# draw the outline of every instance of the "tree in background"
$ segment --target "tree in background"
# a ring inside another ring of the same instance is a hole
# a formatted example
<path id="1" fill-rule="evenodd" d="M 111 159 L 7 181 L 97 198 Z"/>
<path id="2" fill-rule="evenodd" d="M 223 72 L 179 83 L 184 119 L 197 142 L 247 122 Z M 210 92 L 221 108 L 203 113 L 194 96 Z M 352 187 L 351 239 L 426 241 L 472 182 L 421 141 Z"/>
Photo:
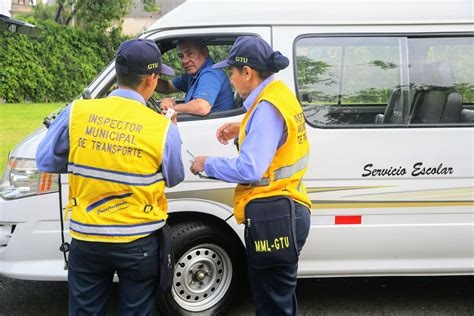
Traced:
<path id="1" fill-rule="evenodd" d="M 106 35 L 101 33 L 89 31 L 74 27 L 64 27 L 50 20 L 35 23 L 42 30 L 38 38 L 28 37 L 24 35 L 5 32 L 0 32 L 0 98 L 9 103 L 26 101 L 37 102 L 65 101 L 73 99 L 79 95 L 87 84 L 107 65 L 114 56 L 115 51 L 118 46 L 125 38 L 117 31 L 113 31 Z"/>
<path id="2" fill-rule="evenodd" d="M 42 30 L 38 38 L 33 38 L 23 35 L 0 31 L 0 102 L 20 102 L 29 101 L 36 102 L 69 101 L 80 95 L 83 89 L 112 59 L 119 44 L 128 37 L 121 35 L 122 23 L 131 6 L 132 0 L 58 0 L 55 5 L 35 5 L 33 12 L 17 16 L 22 19 L 35 25 Z M 155 12 L 160 9 L 155 5 L 154 0 L 141 0 L 146 10 Z"/>
<path id="3" fill-rule="evenodd" d="M 53 20 L 60 25 L 69 26 L 74 26 L 89 30 L 96 31 L 104 33 L 116 28 L 121 28 L 124 18 L 130 11 L 132 0 L 115 0 L 111 1 L 83 0 L 57 0 L 55 5 L 40 4 L 34 7 L 33 12 L 22 16 L 32 16 L 37 20 Z M 155 0 L 142 0 L 143 5 L 146 12 L 159 12 L 160 8 L 155 4 Z"/>
<path id="4" fill-rule="evenodd" d="M 93 0 L 59 0 L 57 3 L 57 8 L 55 18 L 56 22 L 63 25 L 70 25 L 74 18 L 81 27 L 98 31 L 104 31 L 116 24 L 121 25 L 125 16 L 130 10 L 131 0 L 98 1 Z"/>

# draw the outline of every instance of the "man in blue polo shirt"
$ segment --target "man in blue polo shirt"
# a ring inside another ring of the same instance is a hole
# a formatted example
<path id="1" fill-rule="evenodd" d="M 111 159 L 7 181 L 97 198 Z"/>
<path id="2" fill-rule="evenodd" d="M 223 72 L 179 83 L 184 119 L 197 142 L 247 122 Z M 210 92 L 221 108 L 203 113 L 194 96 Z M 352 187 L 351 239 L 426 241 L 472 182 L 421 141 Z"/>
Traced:
<path id="1" fill-rule="evenodd" d="M 198 39 L 186 39 L 178 43 L 177 48 L 178 57 L 186 73 L 176 77 L 171 81 L 160 79 L 157 86 L 156 92 L 168 94 L 180 91 L 186 92 L 185 103 L 176 104 L 175 100 L 171 98 L 166 98 L 161 101 L 161 110 L 165 113 L 170 107 L 179 113 L 185 113 L 204 116 L 210 113 L 229 110 L 233 109 L 233 93 L 228 78 L 223 70 L 211 68 L 214 63 L 209 56 L 209 52 L 204 42 Z"/>

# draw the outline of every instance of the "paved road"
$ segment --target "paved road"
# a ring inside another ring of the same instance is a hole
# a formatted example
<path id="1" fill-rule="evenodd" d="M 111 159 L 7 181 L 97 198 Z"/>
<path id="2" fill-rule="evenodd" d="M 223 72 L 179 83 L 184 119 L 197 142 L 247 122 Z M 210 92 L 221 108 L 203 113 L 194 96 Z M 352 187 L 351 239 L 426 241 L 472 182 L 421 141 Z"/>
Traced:
<path id="1" fill-rule="evenodd" d="M 474 315 L 474 277 L 422 277 L 360 278 L 320 279 L 307 279 L 299 281 L 297 293 L 299 301 L 300 315 L 431 315 Z M 0 315 L 67 315 L 67 284 L 63 282 L 39 282 L 14 280 L 0 277 Z M 228 315 L 253 315 L 253 308 L 249 297 L 247 293 L 243 298 L 243 303 L 239 306 L 233 306 L 229 311 Z M 116 315 L 117 292 L 114 286 L 110 300 L 109 315 Z"/>

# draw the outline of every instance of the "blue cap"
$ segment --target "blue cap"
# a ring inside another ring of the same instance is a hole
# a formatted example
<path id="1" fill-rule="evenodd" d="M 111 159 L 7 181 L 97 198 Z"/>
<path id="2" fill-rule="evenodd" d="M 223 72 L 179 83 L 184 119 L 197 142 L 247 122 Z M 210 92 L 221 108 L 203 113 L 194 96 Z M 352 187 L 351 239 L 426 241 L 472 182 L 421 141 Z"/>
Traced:
<path id="1" fill-rule="evenodd" d="M 174 75 L 175 73 L 172 68 L 162 63 L 161 58 L 161 53 L 158 47 L 154 41 L 146 39 L 135 39 L 122 42 L 117 50 L 115 62 L 115 67 L 117 72 L 125 74 L 146 74 L 159 73 L 169 75 Z"/>
<path id="2" fill-rule="evenodd" d="M 237 38 L 229 53 L 227 59 L 213 65 L 213 68 L 222 68 L 232 66 L 236 66 L 240 68 L 244 66 L 248 66 L 254 69 L 261 70 L 268 70 L 274 72 L 276 72 L 287 67 L 289 63 L 289 59 L 277 51 L 273 51 L 269 44 L 259 37 L 249 36 L 242 36 Z"/>

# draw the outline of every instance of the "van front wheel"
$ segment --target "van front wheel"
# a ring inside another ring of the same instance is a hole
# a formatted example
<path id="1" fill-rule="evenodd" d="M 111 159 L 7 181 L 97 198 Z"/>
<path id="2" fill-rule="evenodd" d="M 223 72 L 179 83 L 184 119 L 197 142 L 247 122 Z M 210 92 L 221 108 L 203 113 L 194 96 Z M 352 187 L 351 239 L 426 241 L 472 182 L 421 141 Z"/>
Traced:
<path id="1" fill-rule="evenodd" d="M 245 263 L 242 263 L 242 255 L 238 249 L 242 249 L 230 235 L 228 231 L 206 222 L 196 222 L 180 223 L 172 226 L 173 249 L 176 260 L 171 294 L 158 294 L 157 307 L 165 315 L 215 314 L 223 311 L 228 305 L 233 297 L 238 297 L 237 292 L 242 284 L 242 279 L 246 279 Z"/>

